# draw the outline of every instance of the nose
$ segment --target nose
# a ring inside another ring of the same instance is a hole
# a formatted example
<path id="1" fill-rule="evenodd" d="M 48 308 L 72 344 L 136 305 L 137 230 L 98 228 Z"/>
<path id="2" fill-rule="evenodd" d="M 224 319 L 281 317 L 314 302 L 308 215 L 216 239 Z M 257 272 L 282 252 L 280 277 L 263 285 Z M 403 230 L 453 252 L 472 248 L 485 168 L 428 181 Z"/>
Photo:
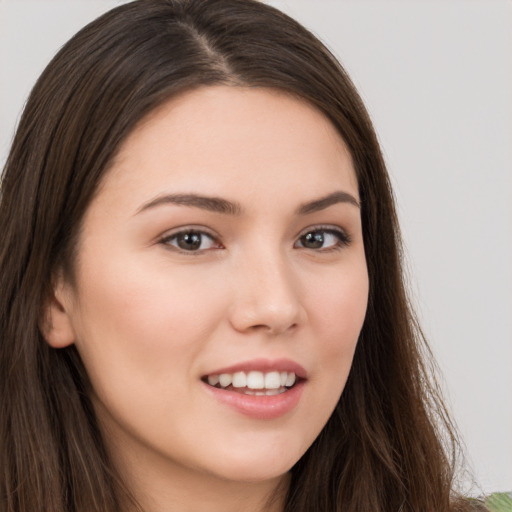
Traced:
<path id="1" fill-rule="evenodd" d="M 247 259 L 236 277 L 238 281 L 234 283 L 235 291 L 230 312 L 230 321 L 234 329 L 240 332 L 249 332 L 260 331 L 273 336 L 293 331 L 301 325 L 306 319 L 306 312 L 301 300 L 300 285 L 290 266 L 283 257 L 262 256 L 258 257 L 252 257 L 249 262 Z"/>

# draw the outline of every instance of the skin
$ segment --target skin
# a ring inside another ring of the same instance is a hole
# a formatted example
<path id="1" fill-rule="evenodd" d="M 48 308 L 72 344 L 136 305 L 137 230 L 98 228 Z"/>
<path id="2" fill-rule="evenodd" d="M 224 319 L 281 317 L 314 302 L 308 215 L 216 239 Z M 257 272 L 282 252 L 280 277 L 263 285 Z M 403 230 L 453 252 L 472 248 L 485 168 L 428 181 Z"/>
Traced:
<path id="1" fill-rule="evenodd" d="M 331 122 L 313 106 L 280 92 L 257 88 L 214 86 L 190 91 L 168 101 L 140 123 L 125 142 L 86 213 L 78 249 L 74 286 L 59 277 L 48 311 L 47 341 L 56 348 L 76 343 L 93 385 L 93 402 L 113 460 L 137 498 L 148 511 L 226 512 L 281 509 L 289 471 L 321 431 L 340 397 L 348 375 L 367 305 L 368 281 L 361 226 L 357 181 L 349 152 Z M 201 378 L 219 368 L 258 358 L 294 360 L 308 371 L 301 400 L 293 410 L 275 419 L 251 418 L 217 401 L 206 390 Z M 147 205 L 166 194 L 200 194 L 238 203 L 238 214 L 215 212 L 196 206 L 163 202 Z M 300 206 L 339 191 L 352 195 L 354 202 L 340 201 L 310 213 L 297 213 Z M 202 232 L 199 250 L 180 250 L 176 233 L 191 227 Z M 320 248 L 305 245 L 303 235 L 314 232 L 324 235 Z M 271 492 L 278 497 L 271 506 L 265 502 Z M 341 230 L 341 238 L 324 230 Z"/>

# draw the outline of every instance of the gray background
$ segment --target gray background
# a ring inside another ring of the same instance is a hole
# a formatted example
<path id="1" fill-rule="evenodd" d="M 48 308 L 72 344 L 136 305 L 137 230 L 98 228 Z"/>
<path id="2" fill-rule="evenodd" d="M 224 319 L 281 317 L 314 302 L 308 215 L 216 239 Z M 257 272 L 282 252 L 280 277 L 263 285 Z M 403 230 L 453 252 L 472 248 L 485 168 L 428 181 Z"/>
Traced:
<path id="1" fill-rule="evenodd" d="M 468 461 L 485 491 L 512 490 L 512 87 L 512 2 L 505 0 L 319 0 L 275 0 L 270 3 L 288 12 L 319 35 L 341 60 L 361 92 L 374 121 L 394 183 L 407 251 L 411 295 L 441 368 L 448 400 L 467 445 Z M 0 0 L 0 162 L 3 166 L 17 119 L 30 88 L 55 51 L 86 22 L 113 6 L 124 2 L 112 0 Z"/>

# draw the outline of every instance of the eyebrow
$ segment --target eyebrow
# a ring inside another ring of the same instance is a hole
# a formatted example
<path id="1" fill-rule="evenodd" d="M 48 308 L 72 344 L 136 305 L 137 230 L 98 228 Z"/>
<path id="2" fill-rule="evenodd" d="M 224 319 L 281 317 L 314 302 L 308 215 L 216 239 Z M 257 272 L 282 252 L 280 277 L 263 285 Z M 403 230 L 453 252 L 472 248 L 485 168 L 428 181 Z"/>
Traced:
<path id="1" fill-rule="evenodd" d="M 206 196 L 195 194 L 166 194 L 155 198 L 145 204 L 137 210 L 136 214 L 162 205 L 171 204 L 197 208 L 218 213 L 230 215 L 239 215 L 243 212 L 243 208 L 239 203 L 221 198 Z M 296 210 L 296 214 L 301 215 L 306 215 L 323 210 L 335 204 L 342 203 L 347 203 L 360 208 L 360 205 L 357 199 L 349 193 L 341 191 L 336 191 L 324 197 L 301 204 Z"/>
<path id="2" fill-rule="evenodd" d="M 337 191 L 322 198 L 304 203 L 297 208 L 297 214 L 304 215 L 320 211 L 338 203 L 347 203 L 360 208 L 360 203 L 355 197 L 348 193 L 343 191 Z"/>
<path id="3" fill-rule="evenodd" d="M 166 204 L 171 204 L 198 208 L 218 213 L 232 215 L 240 215 L 243 209 L 239 203 L 216 197 L 211 197 L 194 194 L 167 194 L 156 198 L 143 205 L 137 212 L 137 214 L 149 209 Z"/>

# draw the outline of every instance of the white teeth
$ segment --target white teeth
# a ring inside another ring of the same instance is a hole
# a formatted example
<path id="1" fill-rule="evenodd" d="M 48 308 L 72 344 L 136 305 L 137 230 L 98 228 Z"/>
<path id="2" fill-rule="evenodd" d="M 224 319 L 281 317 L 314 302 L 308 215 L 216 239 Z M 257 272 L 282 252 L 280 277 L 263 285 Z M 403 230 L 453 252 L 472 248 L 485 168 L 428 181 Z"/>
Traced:
<path id="1" fill-rule="evenodd" d="M 244 390 L 244 394 L 245 394 L 253 396 L 272 396 L 280 394 L 285 392 L 287 390 L 282 388 L 280 389 L 272 389 L 264 391 L 259 391 L 248 389 Z"/>
<path id="2" fill-rule="evenodd" d="M 295 383 L 296 377 L 294 373 L 289 373 L 285 384 L 286 387 L 291 387 Z"/>
<path id="3" fill-rule="evenodd" d="M 247 378 L 244 372 L 237 372 L 233 374 L 232 384 L 234 388 L 242 388 L 247 386 Z"/>
<path id="4" fill-rule="evenodd" d="M 220 374 L 219 377 L 219 382 L 221 387 L 228 387 L 232 382 L 232 375 L 230 374 Z"/>
<path id="5" fill-rule="evenodd" d="M 247 373 L 243 372 L 236 372 L 232 374 L 224 373 L 219 375 L 213 374 L 207 376 L 207 381 L 209 385 L 214 386 L 220 385 L 221 388 L 226 388 L 231 385 L 235 388 L 247 388 L 248 394 L 265 395 L 271 395 L 286 391 L 284 388 L 293 386 L 296 381 L 296 375 L 292 372 L 283 372 L 273 371 L 266 373 L 258 371 L 251 371 Z M 249 390 L 262 390 L 261 393 L 257 392 L 250 392 Z"/>
<path id="6" fill-rule="evenodd" d="M 209 375 L 208 378 L 208 384 L 211 384 L 209 385 L 214 386 L 219 383 L 219 376 L 217 375 Z"/>
<path id="7" fill-rule="evenodd" d="M 252 371 L 248 373 L 247 378 L 247 387 L 251 389 L 262 389 L 265 387 L 265 383 L 264 376 L 262 372 L 254 371 Z"/>
<path id="8" fill-rule="evenodd" d="M 269 389 L 265 392 L 266 396 L 273 396 L 281 393 L 285 391 L 284 390 L 274 389 Z"/>
<path id="9" fill-rule="evenodd" d="M 265 377 L 265 386 L 263 386 L 267 389 L 279 389 L 281 386 L 281 381 L 279 372 L 275 371 L 276 372 L 271 372 L 266 374 Z"/>

